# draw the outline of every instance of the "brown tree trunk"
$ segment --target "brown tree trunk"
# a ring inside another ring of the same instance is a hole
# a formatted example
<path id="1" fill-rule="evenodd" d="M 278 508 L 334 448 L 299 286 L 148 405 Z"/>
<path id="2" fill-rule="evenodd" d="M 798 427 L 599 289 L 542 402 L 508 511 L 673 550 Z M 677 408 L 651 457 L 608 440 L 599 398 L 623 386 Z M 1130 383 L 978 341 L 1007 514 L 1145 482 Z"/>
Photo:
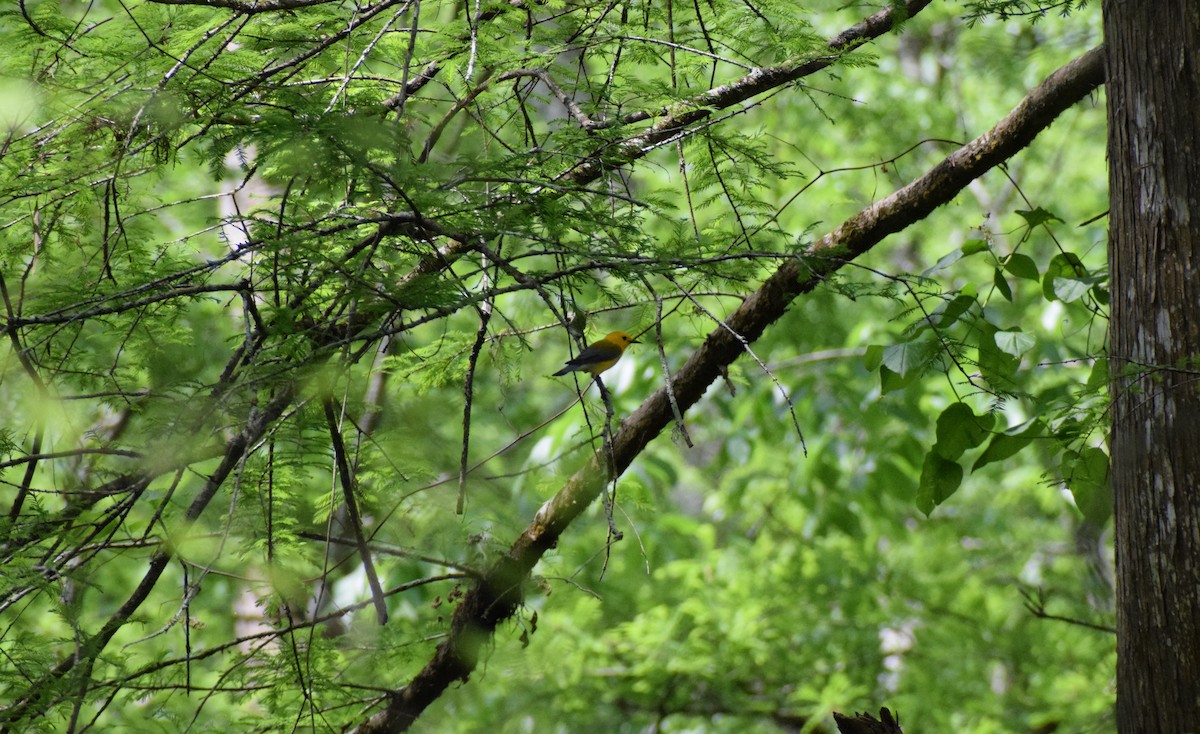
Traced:
<path id="1" fill-rule="evenodd" d="M 1109 251 L 1111 274 L 1110 356 L 1113 369 L 1112 479 L 1115 497 L 1118 626 L 1117 729 L 1126 734 L 1200 732 L 1200 0 L 1105 0 L 1103 4 L 1107 54 L 1111 227 Z"/>

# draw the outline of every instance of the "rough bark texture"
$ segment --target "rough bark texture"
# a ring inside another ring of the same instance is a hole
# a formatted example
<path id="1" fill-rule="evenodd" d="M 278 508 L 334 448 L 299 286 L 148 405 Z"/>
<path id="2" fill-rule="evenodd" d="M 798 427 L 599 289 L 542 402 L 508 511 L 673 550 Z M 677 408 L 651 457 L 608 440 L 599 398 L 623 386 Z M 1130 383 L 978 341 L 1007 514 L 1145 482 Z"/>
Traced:
<path id="1" fill-rule="evenodd" d="M 1115 499 L 1118 617 L 1118 730 L 1130 734 L 1194 732 L 1200 730 L 1200 380 L 1200 109 L 1200 3 L 1195 0 L 1105 0 L 1104 7 L 1107 56 L 1111 221 L 1110 256 L 1112 299 L 1110 349 L 1113 372 L 1112 477 Z"/>

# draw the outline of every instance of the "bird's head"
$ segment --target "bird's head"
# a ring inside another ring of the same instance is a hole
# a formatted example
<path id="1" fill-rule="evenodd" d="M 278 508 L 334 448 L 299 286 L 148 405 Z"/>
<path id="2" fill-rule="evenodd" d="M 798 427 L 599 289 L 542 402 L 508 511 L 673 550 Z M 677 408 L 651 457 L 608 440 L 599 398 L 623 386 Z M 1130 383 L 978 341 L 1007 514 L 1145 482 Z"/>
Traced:
<path id="1" fill-rule="evenodd" d="M 615 331 L 609 333 L 604 340 L 617 345 L 623 350 L 629 345 L 633 343 L 638 343 L 631 335 L 623 331 Z"/>

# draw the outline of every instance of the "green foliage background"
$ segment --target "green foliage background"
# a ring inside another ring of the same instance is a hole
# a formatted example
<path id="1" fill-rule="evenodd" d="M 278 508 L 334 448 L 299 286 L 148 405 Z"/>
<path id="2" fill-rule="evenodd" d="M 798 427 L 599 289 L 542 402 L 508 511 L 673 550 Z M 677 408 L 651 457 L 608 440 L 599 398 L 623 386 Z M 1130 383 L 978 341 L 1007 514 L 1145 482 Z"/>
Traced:
<path id="1" fill-rule="evenodd" d="M 778 263 L 990 127 L 1047 74 L 1099 41 L 1098 11 L 970 20 L 976 8 L 940 2 L 822 72 L 721 111 L 643 155 L 621 146 L 650 122 L 620 116 L 670 109 L 758 67 L 829 54 L 825 40 L 878 8 L 828 3 L 420 3 L 327 3 L 263 13 L 174 4 L 32 2 L 2 11 L 0 216 L 7 341 L 3 357 L 3 579 L 0 584 L 0 721 L 24 731 L 344 730 L 417 673 L 441 638 L 454 602 L 601 441 L 605 409 L 594 388 L 548 377 L 581 342 L 618 328 L 645 333 L 606 379 L 617 418 L 629 414 Z M 1019 156 L 801 299 L 686 417 L 687 435 L 660 436 L 542 563 L 518 618 L 502 627 L 472 680 L 449 692 L 416 723 L 418 731 L 833 731 L 830 712 L 892 707 L 911 732 L 1109 731 L 1114 667 L 1105 435 L 1104 113 L 1096 99 L 1069 112 Z M 347 537 L 325 401 L 353 459 L 355 487 L 391 618 L 377 626 L 359 558 L 323 536 Z M 89 648 L 164 551 L 171 559 L 143 602 L 100 651 Z M 457 514 L 465 380 L 473 377 L 464 514 Z M 80 654 L 90 662 L 56 676 L 59 661 Z M 213 499 L 187 515 L 215 480 Z"/>

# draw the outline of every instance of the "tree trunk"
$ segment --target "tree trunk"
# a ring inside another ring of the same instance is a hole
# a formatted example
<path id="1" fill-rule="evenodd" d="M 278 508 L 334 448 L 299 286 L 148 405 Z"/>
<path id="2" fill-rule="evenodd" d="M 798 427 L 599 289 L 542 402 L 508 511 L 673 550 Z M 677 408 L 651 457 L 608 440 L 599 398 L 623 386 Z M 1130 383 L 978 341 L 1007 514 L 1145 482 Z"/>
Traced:
<path id="1" fill-rule="evenodd" d="M 1200 3 L 1195 0 L 1105 0 L 1103 4 L 1107 54 L 1111 228 L 1109 249 L 1111 280 L 1110 356 L 1113 371 L 1112 478 L 1115 497 L 1118 627 L 1118 731 L 1130 734 L 1200 731 L 1200 188 Z"/>

